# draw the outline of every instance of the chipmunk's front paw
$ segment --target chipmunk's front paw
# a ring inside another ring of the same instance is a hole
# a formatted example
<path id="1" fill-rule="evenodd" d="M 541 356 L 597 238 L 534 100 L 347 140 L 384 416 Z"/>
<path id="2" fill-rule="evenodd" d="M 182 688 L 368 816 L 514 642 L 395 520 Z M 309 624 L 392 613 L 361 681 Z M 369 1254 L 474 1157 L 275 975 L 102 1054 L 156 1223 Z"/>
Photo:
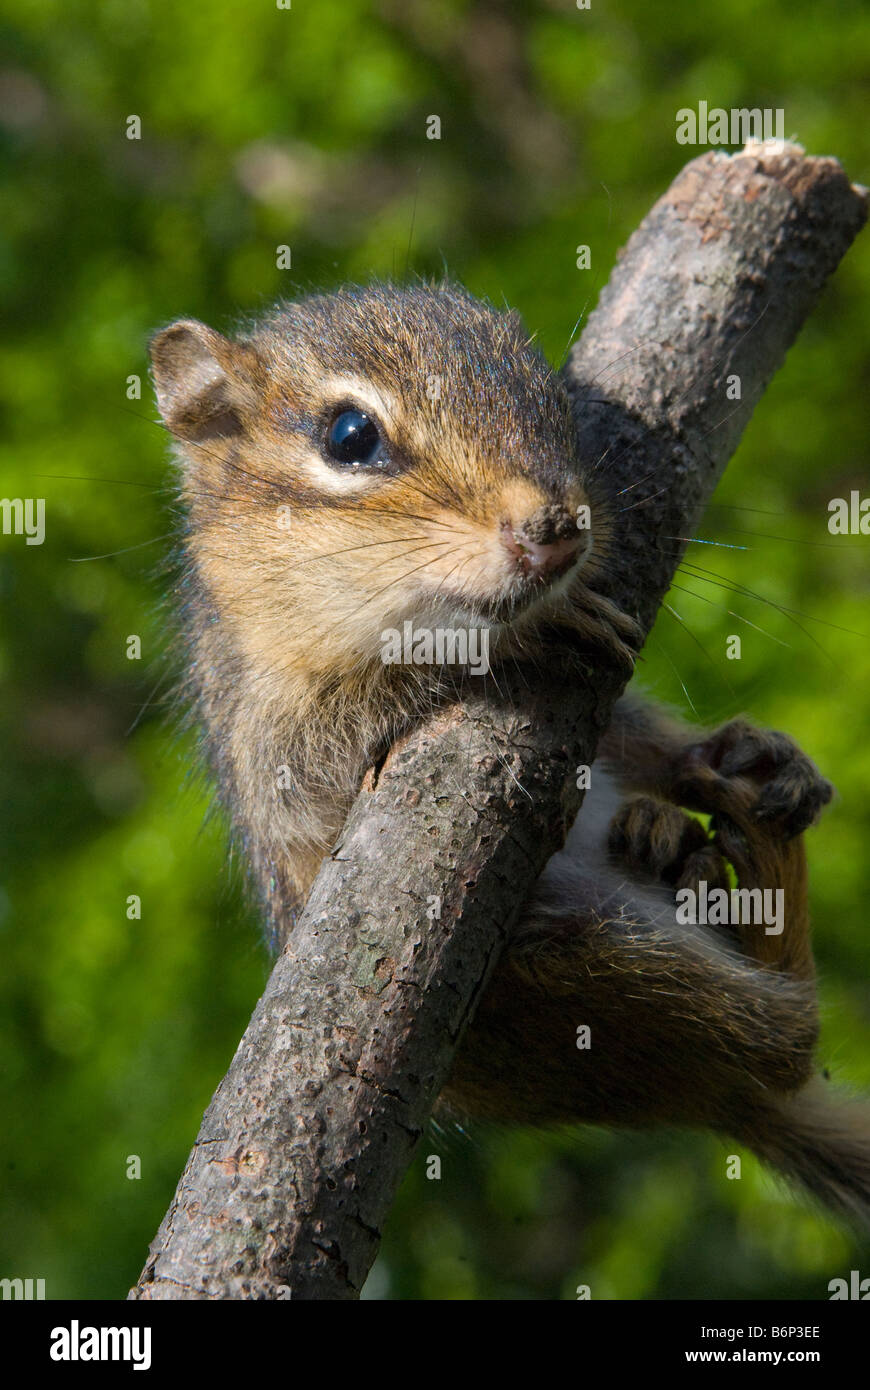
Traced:
<path id="1" fill-rule="evenodd" d="M 610 855 L 635 873 L 647 874 L 676 888 L 695 886 L 702 878 L 711 886 L 727 886 L 728 881 L 725 863 L 699 822 L 674 805 L 646 796 L 636 796 L 623 803 L 610 824 L 608 847 Z"/>
<path id="2" fill-rule="evenodd" d="M 744 822 L 753 821 L 789 840 L 811 826 L 832 797 L 834 789 L 792 739 L 782 733 L 759 729 L 737 718 L 689 749 L 677 774 L 676 794 L 685 804 L 708 811 L 724 813 Z"/>

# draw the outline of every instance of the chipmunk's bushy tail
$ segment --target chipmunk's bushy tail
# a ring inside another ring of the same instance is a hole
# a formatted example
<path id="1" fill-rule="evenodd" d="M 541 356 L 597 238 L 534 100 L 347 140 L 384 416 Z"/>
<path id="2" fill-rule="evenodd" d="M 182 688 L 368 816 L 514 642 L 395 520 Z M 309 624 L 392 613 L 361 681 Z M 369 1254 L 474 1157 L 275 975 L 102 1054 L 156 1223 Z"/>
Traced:
<path id="1" fill-rule="evenodd" d="M 811 1193 L 816 1199 L 863 1233 L 870 1233 L 870 1103 L 839 1094 L 818 1078 L 792 1097 L 772 1100 L 746 1114 L 735 1136 L 747 1144 L 760 1158 Z"/>

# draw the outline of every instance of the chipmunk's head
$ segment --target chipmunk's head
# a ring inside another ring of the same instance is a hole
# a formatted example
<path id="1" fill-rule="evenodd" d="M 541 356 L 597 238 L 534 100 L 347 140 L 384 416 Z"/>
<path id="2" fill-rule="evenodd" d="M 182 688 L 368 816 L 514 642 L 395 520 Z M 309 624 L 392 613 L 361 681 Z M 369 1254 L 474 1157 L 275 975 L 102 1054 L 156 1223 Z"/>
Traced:
<path id="1" fill-rule="evenodd" d="M 299 671 L 346 673 L 380 657 L 385 630 L 483 624 L 502 634 L 523 629 L 543 614 L 585 613 L 589 632 L 620 647 L 612 615 L 579 597 L 607 551 L 608 520 L 582 475 L 565 388 L 530 344 L 516 315 L 500 314 L 455 287 L 395 287 L 380 285 L 280 305 L 235 342 L 192 320 L 177 322 L 157 335 L 151 347 L 159 408 L 183 455 L 183 489 L 191 515 L 190 550 L 215 605 L 249 652 Z"/>

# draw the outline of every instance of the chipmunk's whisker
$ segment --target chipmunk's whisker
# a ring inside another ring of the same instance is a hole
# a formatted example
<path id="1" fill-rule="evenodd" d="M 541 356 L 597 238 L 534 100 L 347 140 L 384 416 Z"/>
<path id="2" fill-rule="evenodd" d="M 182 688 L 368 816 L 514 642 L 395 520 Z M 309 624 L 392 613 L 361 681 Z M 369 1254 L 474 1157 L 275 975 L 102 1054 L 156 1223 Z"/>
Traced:
<path id="1" fill-rule="evenodd" d="M 441 529 L 448 530 L 455 535 L 455 529 L 450 523 L 438 520 L 433 517 L 401 510 L 395 510 L 391 508 L 375 508 L 368 505 L 365 510 L 366 517 L 377 516 L 386 516 L 392 520 L 397 518 L 417 521 L 430 526 L 435 526 Z"/>
<path id="2" fill-rule="evenodd" d="M 838 549 L 864 548 L 860 542 L 843 544 L 838 540 L 827 542 L 800 537 L 786 537 L 730 526 L 720 528 L 727 533 L 751 536 L 784 543 L 804 545 L 814 547 Z M 747 549 L 750 547 L 731 547 L 738 549 Z M 706 542 L 711 545 L 716 542 Z M 666 539 L 675 539 L 671 537 Z"/>
<path id="3" fill-rule="evenodd" d="M 405 552 L 402 557 L 418 553 L 425 550 L 445 546 L 445 541 L 428 541 L 424 544 L 415 546 L 414 548 Z M 393 558 L 388 556 L 386 559 L 380 561 L 371 567 L 372 571 L 392 562 Z"/>
<path id="4" fill-rule="evenodd" d="M 82 557 L 66 557 L 70 563 L 81 563 L 112 558 L 144 548 L 162 541 L 174 538 L 174 531 L 163 535 L 110 552 L 104 554 Z"/>
<path id="5" fill-rule="evenodd" d="M 700 721 L 700 716 L 697 707 L 692 699 L 688 689 L 671 657 L 663 645 L 650 635 L 647 640 L 654 647 L 662 653 L 673 671 L 689 705 L 696 718 Z"/>
<path id="6" fill-rule="evenodd" d="M 572 328 L 568 341 L 561 355 L 558 365 L 558 370 L 561 371 L 565 364 L 574 342 L 576 333 L 582 320 L 585 315 L 589 302 L 589 296 L 586 301 Z"/>
<path id="7" fill-rule="evenodd" d="M 709 651 L 687 624 L 681 614 L 667 601 L 663 601 L 662 607 L 675 619 L 694 641 L 713 668 L 718 678 L 724 682 L 732 696 L 736 696 L 736 692 L 731 682 L 721 669 Z"/>
<path id="8" fill-rule="evenodd" d="M 693 537 L 669 536 L 664 536 L 662 539 L 680 542 L 688 544 L 702 544 L 735 550 L 744 551 L 751 549 L 751 547 L 730 544 L 708 539 Z"/>
<path id="9" fill-rule="evenodd" d="M 642 340 L 609 362 L 597 373 L 591 379 L 591 383 L 597 382 L 614 367 L 629 357 L 649 346 L 653 346 L 661 348 L 662 344 L 659 340 L 651 339 Z"/>
<path id="10" fill-rule="evenodd" d="M 794 646 L 777 637 L 744 616 L 704 595 L 672 581 L 670 588 L 675 588 L 728 614 L 737 620 L 749 626 L 776 643 L 790 650 L 794 650 Z"/>
<path id="11" fill-rule="evenodd" d="M 629 492 L 642 485 L 653 477 L 658 468 L 655 468 L 641 478 L 617 492 L 615 496 L 619 497 Z"/>
<path id="12" fill-rule="evenodd" d="M 413 574 L 417 573 L 435 563 L 441 558 L 441 553 L 427 562 L 415 567 L 392 579 L 380 589 L 368 596 L 362 604 L 341 620 L 341 627 L 349 622 L 366 608 L 372 602 L 397 585 L 402 583 Z M 340 624 L 334 624 L 326 630 L 326 634 L 336 631 Z M 442 543 L 442 553 L 450 548 L 449 543 Z M 315 629 L 309 628 L 298 636 L 303 637 Z"/>
<path id="13" fill-rule="evenodd" d="M 41 479 L 49 479 L 82 481 L 139 487 L 155 492 L 169 491 L 169 484 L 157 484 L 145 483 L 129 479 L 119 479 L 85 475 L 60 475 L 35 473 L 33 477 Z"/>
<path id="14" fill-rule="evenodd" d="M 690 576 L 701 582 L 705 582 L 730 592 L 739 593 L 763 603 L 787 617 L 823 654 L 832 664 L 836 665 L 833 659 L 819 641 L 796 619 L 799 615 L 813 621 L 819 621 L 806 614 L 798 614 L 798 610 L 792 610 L 733 581 L 726 581 L 721 575 L 717 578 L 710 577 L 713 573 L 684 561 L 680 568 L 687 570 Z"/>
<path id="15" fill-rule="evenodd" d="M 424 540 L 424 537 L 404 537 L 385 540 L 368 542 L 358 546 L 348 547 L 336 551 L 320 553 L 308 557 L 289 566 L 282 574 L 276 573 L 271 574 L 251 588 L 245 591 L 233 601 L 237 603 L 271 583 L 280 582 L 286 573 L 293 572 L 318 560 L 332 559 L 349 552 L 385 545 L 396 545 L 415 540 Z M 429 542 L 428 545 L 416 547 L 416 551 L 438 545 L 444 546 L 445 542 Z M 383 563 L 388 563 L 396 557 L 389 556 Z"/>
<path id="16" fill-rule="evenodd" d="M 667 484 L 657 492 L 645 498 L 643 498 L 627 507 L 619 509 L 622 512 L 629 512 L 647 505 L 666 492 L 672 484 Z"/>
<path id="17" fill-rule="evenodd" d="M 754 591 L 737 581 L 684 559 L 681 567 L 696 571 L 695 577 L 699 579 L 703 576 L 714 576 L 721 582 L 723 587 L 730 587 L 734 591 L 742 593 L 768 605 L 787 615 L 801 617 L 808 621 L 854 636 L 869 640 L 868 634 L 863 633 L 776 602 L 776 601 Z"/>
<path id="18" fill-rule="evenodd" d="M 710 502 L 706 510 L 717 509 L 734 510 L 763 515 L 781 517 L 788 514 L 782 511 L 749 507 L 743 505 L 733 504 L 729 504 L 718 502 Z"/>
<path id="19" fill-rule="evenodd" d="M 382 540 L 366 542 L 358 545 L 342 547 L 336 550 L 324 552 L 320 552 L 296 562 L 288 567 L 290 571 L 295 571 L 310 564 L 325 560 L 336 558 L 343 555 L 386 545 L 394 545 L 426 540 L 425 536 L 406 536 L 404 537 L 393 537 Z"/>

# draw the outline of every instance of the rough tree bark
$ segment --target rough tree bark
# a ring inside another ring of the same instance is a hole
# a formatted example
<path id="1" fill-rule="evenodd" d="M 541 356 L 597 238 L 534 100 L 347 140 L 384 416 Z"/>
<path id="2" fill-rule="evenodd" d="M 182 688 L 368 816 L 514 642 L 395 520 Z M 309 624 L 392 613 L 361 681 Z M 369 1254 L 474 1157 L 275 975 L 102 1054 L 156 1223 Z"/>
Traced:
<path id="1" fill-rule="evenodd" d="M 280 958 L 214 1099 L 131 1298 L 357 1298 L 376 1253 L 383 1222 L 451 1065 L 454 1050 L 520 907 L 579 806 L 575 769 L 590 762 L 625 675 L 595 659 L 578 682 L 556 652 L 545 678 L 526 672 L 477 689 L 409 735 L 365 781 L 339 843 L 325 861 L 289 947 Z M 585 458 L 605 472 L 619 517 L 620 560 L 611 595 L 648 630 L 696 523 L 756 404 L 831 272 L 866 219 L 866 199 L 832 159 L 807 159 L 799 148 L 752 147 L 738 155 L 706 154 L 688 164 L 631 239 L 566 369 Z M 742 399 L 726 399 L 726 377 L 740 376 Z M 430 921 L 426 906 L 440 898 L 440 916 Z"/>

